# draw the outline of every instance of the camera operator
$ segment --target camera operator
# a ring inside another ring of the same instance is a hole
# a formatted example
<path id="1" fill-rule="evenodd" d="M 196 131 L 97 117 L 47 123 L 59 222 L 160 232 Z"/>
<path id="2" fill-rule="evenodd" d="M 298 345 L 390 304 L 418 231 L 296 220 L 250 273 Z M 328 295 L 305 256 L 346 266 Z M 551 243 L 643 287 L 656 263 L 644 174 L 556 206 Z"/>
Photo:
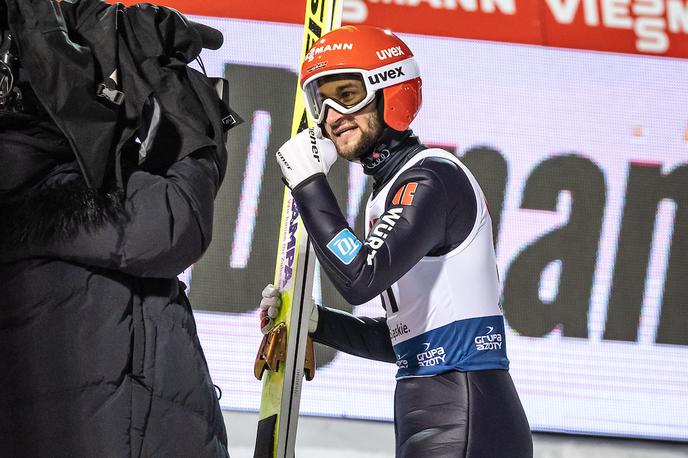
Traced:
<path id="1" fill-rule="evenodd" d="M 0 259 L 1 294 L 0 309 L 0 455 L 33 457 L 160 456 L 228 457 L 224 422 L 188 301 L 176 276 L 200 257 L 211 241 L 214 197 L 222 181 L 227 161 L 222 120 L 226 114 L 209 79 L 186 66 L 200 54 L 207 31 L 192 24 L 174 10 L 148 5 L 126 7 L 95 0 L 0 0 Z"/>

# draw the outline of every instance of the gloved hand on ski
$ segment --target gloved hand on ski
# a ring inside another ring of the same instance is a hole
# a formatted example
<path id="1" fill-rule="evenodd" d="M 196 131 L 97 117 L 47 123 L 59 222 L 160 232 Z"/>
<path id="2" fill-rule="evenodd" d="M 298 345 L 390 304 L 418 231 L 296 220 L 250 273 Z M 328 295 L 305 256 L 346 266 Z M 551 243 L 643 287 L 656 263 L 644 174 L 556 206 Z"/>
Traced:
<path id="1" fill-rule="evenodd" d="M 269 283 L 262 291 L 262 298 L 260 304 L 260 326 L 262 334 L 267 334 L 274 328 L 276 319 L 279 314 L 282 304 L 279 289 Z M 318 309 L 315 305 L 310 315 L 308 332 L 313 333 L 317 329 L 318 315 Z"/>
<path id="2" fill-rule="evenodd" d="M 302 131 L 283 144 L 276 153 L 276 158 L 282 170 L 287 186 L 292 189 L 305 180 L 319 173 L 327 173 L 338 157 L 334 144 L 330 139 L 323 137 L 321 130 L 317 126 Z"/>

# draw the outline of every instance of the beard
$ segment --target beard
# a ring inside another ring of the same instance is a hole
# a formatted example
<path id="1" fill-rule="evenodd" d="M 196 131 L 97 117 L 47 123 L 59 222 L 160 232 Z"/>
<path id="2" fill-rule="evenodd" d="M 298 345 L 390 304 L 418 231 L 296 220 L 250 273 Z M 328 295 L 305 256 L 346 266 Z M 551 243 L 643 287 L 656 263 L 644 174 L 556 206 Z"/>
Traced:
<path id="1" fill-rule="evenodd" d="M 360 137 L 355 143 L 343 146 L 334 141 L 335 147 L 339 156 L 349 161 L 353 161 L 372 152 L 382 133 L 383 129 L 377 114 L 368 118 L 365 127 L 359 128 L 360 133 Z"/>

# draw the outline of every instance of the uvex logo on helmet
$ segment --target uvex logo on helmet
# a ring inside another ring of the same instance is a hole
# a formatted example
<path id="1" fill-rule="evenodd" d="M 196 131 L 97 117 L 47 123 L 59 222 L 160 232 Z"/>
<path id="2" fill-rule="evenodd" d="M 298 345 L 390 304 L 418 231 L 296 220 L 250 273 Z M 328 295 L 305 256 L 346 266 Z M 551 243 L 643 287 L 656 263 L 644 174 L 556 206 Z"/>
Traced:
<path id="1" fill-rule="evenodd" d="M 393 57 L 404 56 L 405 54 L 401 46 L 393 47 L 376 51 L 376 54 L 379 60 L 385 60 Z"/>
<path id="2" fill-rule="evenodd" d="M 334 43 L 332 44 L 328 44 L 324 46 L 316 46 L 311 48 L 305 58 L 306 61 L 311 62 L 314 60 L 316 55 L 329 51 L 342 50 L 348 51 L 353 50 L 353 43 Z"/>
<path id="3" fill-rule="evenodd" d="M 368 76 L 369 82 L 373 85 L 390 80 L 392 80 L 405 75 L 403 71 L 401 66 L 400 66 L 393 69 L 391 69 L 381 72 L 376 73 L 370 76 Z"/>

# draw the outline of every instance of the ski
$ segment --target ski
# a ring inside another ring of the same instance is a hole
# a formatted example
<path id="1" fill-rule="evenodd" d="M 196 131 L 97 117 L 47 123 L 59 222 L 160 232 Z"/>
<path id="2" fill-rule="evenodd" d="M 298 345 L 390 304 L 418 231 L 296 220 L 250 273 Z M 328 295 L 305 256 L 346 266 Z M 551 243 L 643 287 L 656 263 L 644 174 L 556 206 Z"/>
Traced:
<path id="1" fill-rule="evenodd" d="M 263 384 L 254 458 L 292 458 L 294 453 L 302 383 L 304 376 L 309 380 L 314 377 L 315 363 L 311 340 L 308 336 L 308 324 L 311 310 L 314 305 L 312 297 L 315 259 L 308 237 L 289 189 L 285 186 L 274 284 L 280 288 L 282 305 L 274 330 L 264 337 L 259 349 L 254 368 L 254 374 Z M 343 0 L 306 0 L 303 40 L 300 65 L 310 47 L 324 34 L 340 26 Z M 309 122 L 298 77 L 292 124 L 292 136 L 309 126 Z"/>

